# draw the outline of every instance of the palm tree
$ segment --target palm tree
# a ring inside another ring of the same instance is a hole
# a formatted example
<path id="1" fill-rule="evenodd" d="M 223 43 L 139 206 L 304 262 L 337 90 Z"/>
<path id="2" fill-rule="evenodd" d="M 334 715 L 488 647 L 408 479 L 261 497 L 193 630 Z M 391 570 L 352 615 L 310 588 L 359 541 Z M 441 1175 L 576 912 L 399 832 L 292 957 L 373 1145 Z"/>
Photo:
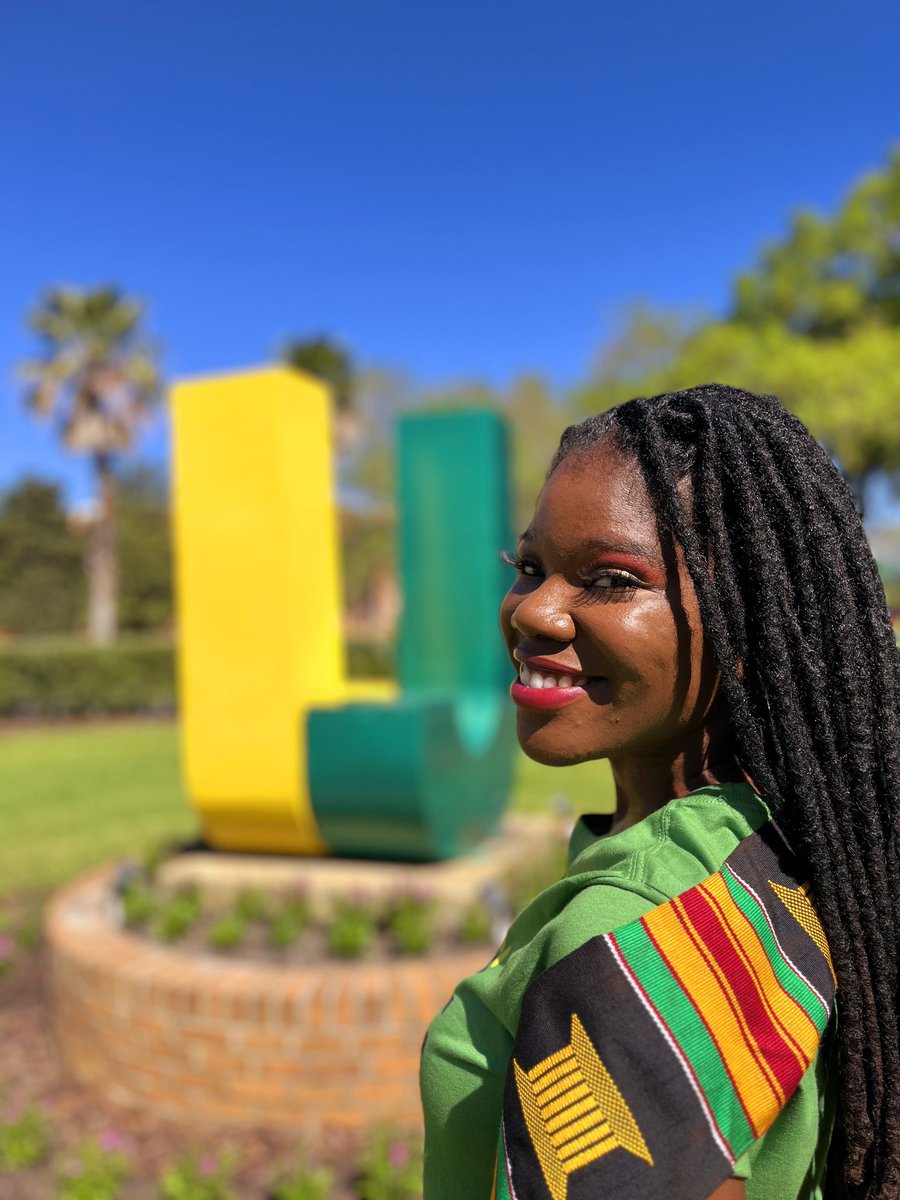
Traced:
<path id="1" fill-rule="evenodd" d="M 37 415 L 56 419 L 64 445 L 71 450 L 91 455 L 97 487 L 97 516 L 90 530 L 87 563 L 88 585 L 88 636 L 96 644 L 110 644 L 117 634 L 118 562 L 116 527 L 116 498 L 115 455 L 132 447 L 141 424 L 162 395 L 155 351 L 143 338 L 143 303 L 110 286 L 92 289 L 58 286 L 49 288 L 28 318 L 28 325 L 42 339 L 40 357 L 23 365 L 22 372 L 28 381 L 26 403 Z"/>

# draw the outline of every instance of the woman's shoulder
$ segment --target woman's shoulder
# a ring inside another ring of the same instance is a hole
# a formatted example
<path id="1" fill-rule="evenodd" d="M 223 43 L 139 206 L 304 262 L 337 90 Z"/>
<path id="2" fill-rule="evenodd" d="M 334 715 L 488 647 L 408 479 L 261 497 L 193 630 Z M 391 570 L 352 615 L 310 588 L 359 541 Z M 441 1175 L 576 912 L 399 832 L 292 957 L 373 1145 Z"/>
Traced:
<path id="1" fill-rule="evenodd" d="M 505 1157 L 517 1177 L 515 1195 L 544 1195 L 527 1181 L 574 1175 L 599 1196 L 682 1196 L 686 1166 L 694 1184 L 707 1180 L 709 1193 L 730 1173 L 737 1159 L 773 1124 L 814 1060 L 830 1014 L 834 989 L 827 944 L 791 853 L 770 823 L 744 837 L 713 872 L 639 915 L 579 944 L 537 977 L 525 993 L 504 1106 Z M 576 1132 L 557 1116 L 572 1087 L 579 1089 L 577 1156 L 566 1149 Z M 710 863 L 696 853 L 699 871 Z M 584 903 L 580 892 L 569 907 Z"/>
<path id="2" fill-rule="evenodd" d="M 602 835 L 602 824 L 582 817 L 573 831 L 567 877 L 570 887 L 568 901 L 546 926 L 546 966 L 574 950 L 587 938 L 609 932 L 639 918 L 699 884 L 716 872 L 740 844 L 770 820 L 767 807 L 746 784 L 721 784 L 702 788 L 676 799 L 638 823 L 618 833 Z"/>

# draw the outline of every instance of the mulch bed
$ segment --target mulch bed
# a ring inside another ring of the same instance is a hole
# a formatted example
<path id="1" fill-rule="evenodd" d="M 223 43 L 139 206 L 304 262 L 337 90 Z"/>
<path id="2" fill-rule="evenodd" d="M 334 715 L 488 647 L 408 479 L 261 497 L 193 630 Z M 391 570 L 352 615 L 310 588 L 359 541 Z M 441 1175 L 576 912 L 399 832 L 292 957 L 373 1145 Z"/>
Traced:
<path id="1" fill-rule="evenodd" d="M 236 1155 L 235 1186 L 241 1200 L 266 1200 L 278 1164 L 293 1165 L 299 1147 L 304 1147 L 303 1131 L 220 1128 L 204 1125 L 192 1128 L 108 1103 L 72 1079 L 60 1057 L 52 1031 L 47 950 L 41 947 L 16 950 L 12 968 L 0 980 L 0 1121 L 10 1120 L 31 1103 L 37 1105 L 52 1130 L 53 1148 L 49 1163 L 9 1173 L 0 1172 L 0 1200 L 53 1200 L 57 1194 L 55 1165 L 66 1153 L 87 1140 L 119 1135 L 131 1163 L 131 1177 L 122 1192 L 122 1200 L 158 1200 L 161 1171 L 186 1153 L 221 1155 L 230 1151 Z M 349 1173 L 360 1152 L 360 1135 L 334 1129 L 310 1148 L 309 1159 L 333 1165 L 339 1177 L 334 1200 L 352 1200 L 357 1194 Z"/>

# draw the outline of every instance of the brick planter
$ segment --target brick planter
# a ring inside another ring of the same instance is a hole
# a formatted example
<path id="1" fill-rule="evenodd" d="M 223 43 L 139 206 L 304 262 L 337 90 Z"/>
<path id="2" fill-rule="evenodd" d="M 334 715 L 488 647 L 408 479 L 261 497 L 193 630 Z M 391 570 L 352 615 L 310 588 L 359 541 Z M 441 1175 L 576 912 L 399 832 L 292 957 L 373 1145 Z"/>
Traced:
<path id="1" fill-rule="evenodd" d="M 48 911 L 47 932 L 51 949 L 56 1029 L 63 1054 L 75 1075 L 112 1100 L 172 1118 L 251 1125 L 288 1125 L 313 1130 L 327 1125 L 362 1126 L 380 1120 L 419 1123 L 418 1057 L 425 1029 L 461 977 L 482 967 L 489 956 L 484 947 L 437 958 L 370 964 L 331 962 L 302 967 L 242 963 L 206 955 L 191 956 L 146 942 L 117 928 L 110 897 L 111 869 L 82 878 L 57 895 Z"/>

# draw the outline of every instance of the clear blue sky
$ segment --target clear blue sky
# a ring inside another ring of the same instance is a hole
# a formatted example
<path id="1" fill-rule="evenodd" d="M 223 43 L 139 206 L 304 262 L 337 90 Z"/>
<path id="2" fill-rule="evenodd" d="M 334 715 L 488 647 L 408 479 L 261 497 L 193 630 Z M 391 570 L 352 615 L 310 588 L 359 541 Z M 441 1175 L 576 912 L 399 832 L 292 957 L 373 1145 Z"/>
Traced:
<path id="1" fill-rule="evenodd" d="M 895 82 L 900 6 L 801 0 L 616 3 L 464 0 L 441 5 L 395 0 L 153 0 L 145 4 L 90 0 L 5 0 L 0 41 L 0 488 L 28 469 L 64 479 L 70 501 L 89 494 L 87 471 L 58 452 L 50 432 L 23 414 L 12 367 L 33 348 L 22 317 L 46 284 L 114 282 L 144 297 L 171 376 L 264 362 L 287 335 L 324 331 L 343 339 L 363 363 L 401 367 L 426 384 L 477 377 L 501 384 L 523 369 L 540 369 L 561 387 L 584 377 L 623 304 L 636 299 L 721 310 L 733 276 L 802 204 L 830 211 L 857 175 L 880 164 L 900 133 L 900 92 Z M 152 458 L 166 453 L 161 423 L 144 444 Z"/>

